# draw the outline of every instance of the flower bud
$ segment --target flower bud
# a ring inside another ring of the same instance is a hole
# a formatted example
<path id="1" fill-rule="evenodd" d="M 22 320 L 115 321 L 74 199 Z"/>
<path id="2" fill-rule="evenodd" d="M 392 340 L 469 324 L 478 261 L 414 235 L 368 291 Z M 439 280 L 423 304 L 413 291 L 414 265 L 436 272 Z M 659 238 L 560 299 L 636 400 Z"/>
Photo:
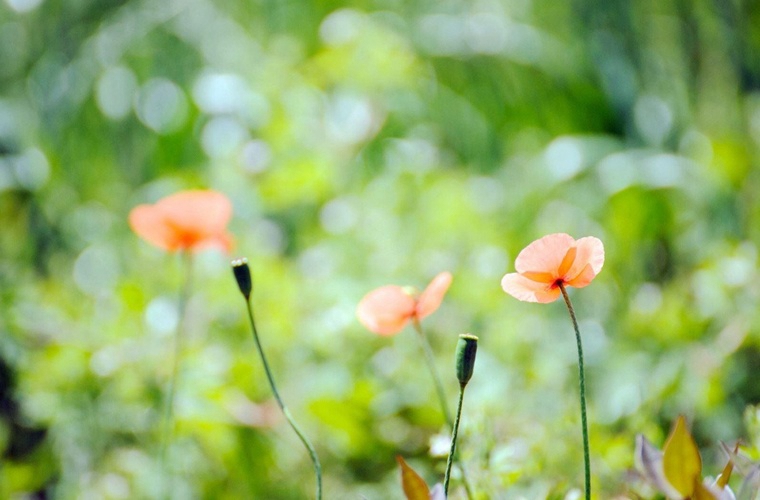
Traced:
<path id="1" fill-rule="evenodd" d="M 245 258 L 240 258 L 231 262 L 234 275 L 240 290 L 246 300 L 249 300 L 252 289 L 252 278 L 247 259 Z"/>
<path id="2" fill-rule="evenodd" d="M 470 334 L 461 334 L 457 345 L 456 354 L 456 367 L 457 377 L 462 388 L 468 383 L 473 373 L 477 349 L 477 345 L 478 337 Z"/>

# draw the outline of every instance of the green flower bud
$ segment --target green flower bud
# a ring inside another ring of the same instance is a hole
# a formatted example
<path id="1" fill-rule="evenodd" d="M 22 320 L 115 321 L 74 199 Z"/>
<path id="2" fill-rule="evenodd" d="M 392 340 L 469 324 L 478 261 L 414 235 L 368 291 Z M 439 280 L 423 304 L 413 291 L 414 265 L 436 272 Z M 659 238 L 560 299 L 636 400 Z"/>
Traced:
<path id="1" fill-rule="evenodd" d="M 457 377 L 462 388 L 468 383 L 473 373 L 477 349 L 478 337 L 470 334 L 461 334 L 457 345 L 456 354 L 456 367 Z"/>
<path id="2" fill-rule="evenodd" d="M 232 261 L 232 267 L 234 275 L 240 290 L 246 300 L 250 299 L 252 288 L 252 278 L 247 259 L 245 258 L 241 258 Z"/>

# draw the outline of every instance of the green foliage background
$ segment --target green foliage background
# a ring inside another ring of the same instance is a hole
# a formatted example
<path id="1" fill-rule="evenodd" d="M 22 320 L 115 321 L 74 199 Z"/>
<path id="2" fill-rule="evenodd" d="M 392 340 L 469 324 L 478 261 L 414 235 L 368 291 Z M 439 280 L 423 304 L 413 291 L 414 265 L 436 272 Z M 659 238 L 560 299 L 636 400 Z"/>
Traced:
<path id="1" fill-rule="evenodd" d="M 326 498 L 402 498 L 395 455 L 401 454 L 432 483 L 441 479 L 445 456 L 431 456 L 430 444 L 445 428 L 412 331 L 383 339 L 364 330 L 354 318 L 355 305 L 368 290 L 389 283 L 423 287 L 438 271 L 452 270 L 455 280 L 442 308 L 424 322 L 455 403 L 453 353 L 458 333 L 471 332 L 481 339 L 476 371 L 466 397 L 459 449 L 482 498 L 560 498 L 583 483 L 574 337 L 563 304 L 525 304 L 503 294 L 498 283 L 524 245 L 549 232 L 597 236 L 605 242 L 607 263 L 591 287 L 573 293 L 586 348 L 594 481 L 597 497 L 651 495 L 631 473 L 636 432 L 660 444 L 676 414 L 688 414 L 710 473 L 721 470 L 717 440 L 758 440 L 755 404 L 760 403 L 758 244 L 760 240 L 760 3 L 749 1 L 484 1 L 105 0 L 5 0 L 0 7 L 0 450 L 0 497 L 19 498 L 37 491 L 54 498 L 148 498 L 158 495 L 162 396 L 170 370 L 178 291 L 185 278 L 180 259 L 142 243 L 125 224 L 130 208 L 185 188 L 212 188 L 226 193 L 234 203 L 235 254 L 248 256 L 254 272 L 254 302 L 264 343 L 285 401 L 316 445 L 325 469 Z M 177 399 L 177 434 L 170 450 L 176 498 L 310 498 L 314 481 L 308 457 L 273 405 L 225 254 L 197 254 Z"/>

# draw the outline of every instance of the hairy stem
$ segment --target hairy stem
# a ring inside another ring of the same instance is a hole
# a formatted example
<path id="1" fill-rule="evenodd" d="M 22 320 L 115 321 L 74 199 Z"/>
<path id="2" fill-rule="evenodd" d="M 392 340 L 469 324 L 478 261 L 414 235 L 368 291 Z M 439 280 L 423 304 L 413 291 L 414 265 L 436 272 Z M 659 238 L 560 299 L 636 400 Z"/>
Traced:
<path id="1" fill-rule="evenodd" d="M 464 384 L 460 384 L 459 398 L 458 403 L 456 417 L 453 427 L 451 444 L 449 456 L 448 456 L 444 482 L 444 492 L 447 497 L 450 479 L 450 474 L 452 465 L 455 458 L 456 446 L 463 402 L 465 386 Z"/>
<path id="2" fill-rule="evenodd" d="M 246 300 L 247 310 L 253 334 L 253 337 L 258 351 L 270 386 L 274 396 L 285 417 L 293 430 L 298 436 L 306 448 L 312 461 L 315 470 L 317 483 L 316 490 L 317 500 L 322 500 L 322 475 L 320 463 L 314 447 L 298 426 L 282 400 L 277 389 L 268 363 L 261 344 L 254 319 L 253 309 L 250 300 Z"/>
<path id="3" fill-rule="evenodd" d="M 167 386 L 163 420 L 164 424 L 160 458 L 161 469 L 166 475 L 165 480 L 166 496 L 168 499 L 170 492 L 170 475 L 166 457 L 170 443 L 173 437 L 175 425 L 173 413 L 175 397 L 177 390 L 179 369 L 183 346 L 183 334 L 186 311 L 192 287 L 192 255 L 188 250 L 181 253 L 184 270 L 184 281 L 181 287 L 179 296 L 177 325 L 174 336 L 172 367 L 171 375 Z"/>
<path id="4" fill-rule="evenodd" d="M 415 318 L 414 323 L 414 327 L 422 349 L 424 353 L 428 368 L 433 380 L 439 401 L 446 422 L 450 429 L 453 425 L 453 421 L 446 399 L 445 391 L 439 374 L 435 364 L 435 359 L 430 345 L 422 329 L 419 321 Z"/>
<path id="5" fill-rule="evenodd" d="M 435 364 L 435 360 L 432 349 L 423 331 L 419 319 L 413 318 L 413 325 L 425 356 L 429 371 L 433 379 L 440 405 L 447 425 L 452 432 L 454 428 L 454 422 L 450 412 L 441 378 Z M 469 500 L 474 499 L 473 494 L 467 478 L 464 466 L 459 460 L 455 460 L 462 476 L 462 482 Z"/>
<path id="6" fill-rule="evenodd" d="M 590 457 L 585 393 L 585 378 L 583 356 L 581 337 L 574 309 L 563 283 L 557 282 L 569 312 L 575 333 L 578 353 L 580 386 L 580 399 L 584 457 L 585 471 L 585 499 L 590 500 L 590 484 L 591 480 L 590 467 Z"/>

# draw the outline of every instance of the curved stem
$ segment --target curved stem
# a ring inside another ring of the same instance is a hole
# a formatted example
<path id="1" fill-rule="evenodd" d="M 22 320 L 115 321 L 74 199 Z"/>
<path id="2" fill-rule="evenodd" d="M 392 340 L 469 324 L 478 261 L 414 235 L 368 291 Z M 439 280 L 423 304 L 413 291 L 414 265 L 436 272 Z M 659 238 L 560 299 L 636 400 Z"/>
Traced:
<path id="1" fill-rule="evenodd" d="M 179 295 L 177 324 L 174 336 L 172 370 L 167 389 L 164 413 L 164 427 L 160 458 L 161 470 L 167 474 L 166 480 L 167 490 L 170 480 L 166 458 L 167 451 L 174 432 L 174 425 L 173 412 L 175 396 L 177 391 L 179 367 L 181 360 L 185 314 L 192 287 L 192 254 L 188 251 L 183 251 L 182 257 L 185 276 Z M 165 496 L 169 497 L 169 490 Z"/>
<path id="2" fill-rule="evenodd" d="M 437 394 L 445 420 L 450 429 L 453 425 L 453 421 L 446 399 L 445 391 L 440 376 L 436 367 L 432 349 L 422 329 L 419 321 L 415 318 L 413 322 L 422 349 L 424 353 L 428 368 L 432 376 Z"/>
<path id="3" fill-rule="evenodd" d="M 448 496 L 448 491 L 452 464 L 454 460 L 456 449 L 456 445 L 461 415 L 465 385 L 460 383 L 460 389 L 456 417 L 453 428 L 450 452 L 448 457 L 444 483 L 444 492 L 445 496 Z"/>
<path id="4" fill-rule="evenodd" d="M 415 317 L 413 320 L 413 325 L 425 356 L 429 371 L 433 379 L 440 405 L 447 425 L 452 432 L 454 429 L 454 423 L 448 406 L 444 389 L 441 379 L 435 364 L 435 360 L 432 349 L 423 331 L 419 320 Z M 462 483 L 465 489 L 468 499 L 472 500 L 474 498 L 467 477 L 464 466 L 458 459 L 456 461 L 462 475 Z"/>
<path id="5" fill-rule="evenodd" d="M 582 345 L 580 333 L 574 309 L 563 283 L 557 282 L 569 312 L 575 332 L 578 354 L 580 381 L 580 395 L 581 415 L 583 438 L 584 461 L 585 467 L 585 499 L 590 500 L 590 462 L 589 441 L 587 425 L 587 418 L 585 394 L 585 380 Z"/>
<path id="6" fill-rule="evenodd" d="M 250 300 L 246 300 L 247 309 L 255 343 L 261 359 L 270 386 L 274 396 L 285 417 L 306 448 L 313 463 L 316 475 L 317 483 L 316 490 L 317 500 L 322 500 L 322 481 L 321 466 L 314 447 L 298 426 L 282 400 L 277 389 L 270 369 L 261 344 L 255 323 L 252 306 Z"/>

